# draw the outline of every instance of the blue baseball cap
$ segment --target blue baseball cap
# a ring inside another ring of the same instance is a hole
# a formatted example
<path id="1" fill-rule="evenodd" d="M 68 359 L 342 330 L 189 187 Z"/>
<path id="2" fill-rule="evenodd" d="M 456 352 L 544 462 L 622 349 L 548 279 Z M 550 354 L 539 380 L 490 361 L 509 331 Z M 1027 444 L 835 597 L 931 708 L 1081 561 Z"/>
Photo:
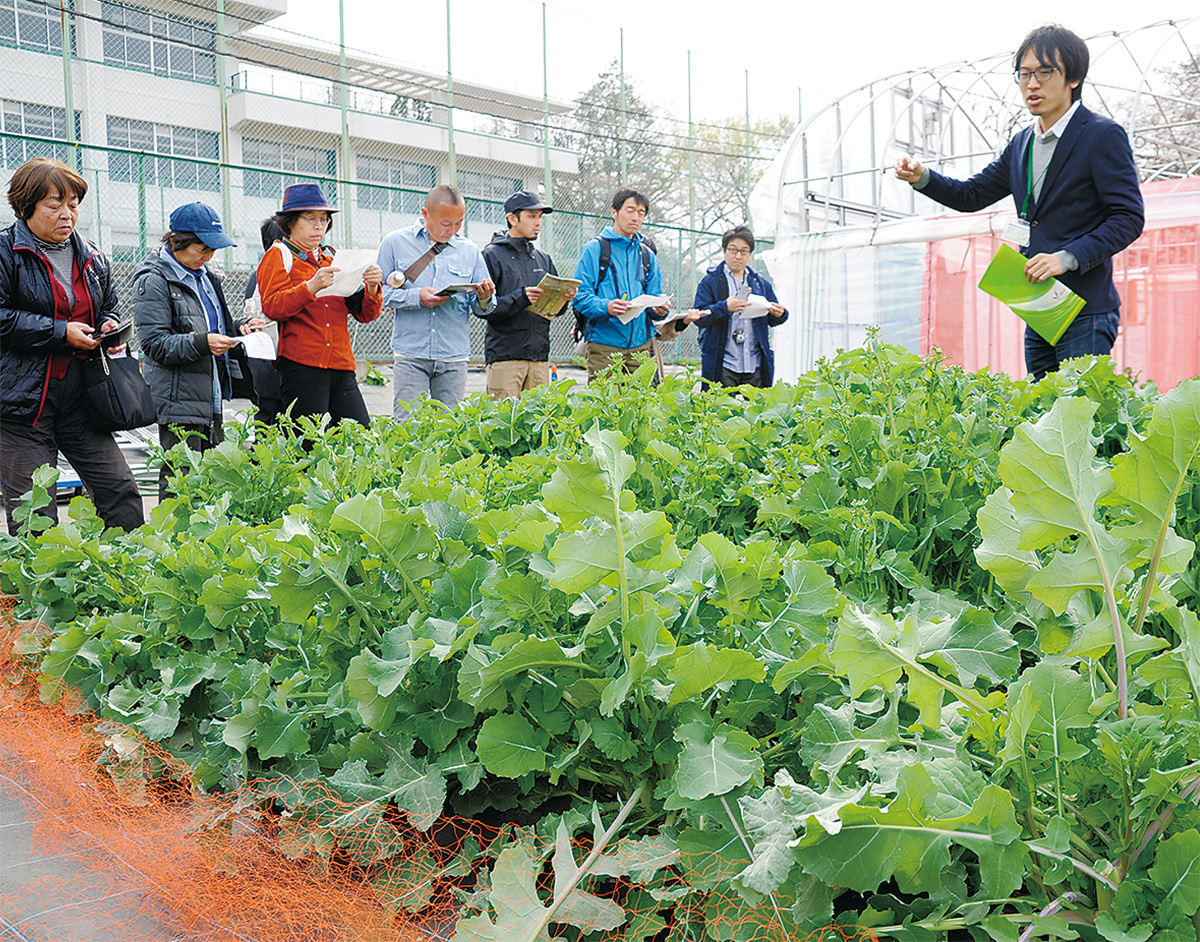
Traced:
<path id="1" fill-rule="evenodd" d="M 173 232 L 194 233 L 208 248 L 217 249 L 237 246 L 235 242 L 224 231 L 219 217 L 215 210 L 201 202 L 193 202 L 176 208 L 169 217 L 170 228 Z"/>

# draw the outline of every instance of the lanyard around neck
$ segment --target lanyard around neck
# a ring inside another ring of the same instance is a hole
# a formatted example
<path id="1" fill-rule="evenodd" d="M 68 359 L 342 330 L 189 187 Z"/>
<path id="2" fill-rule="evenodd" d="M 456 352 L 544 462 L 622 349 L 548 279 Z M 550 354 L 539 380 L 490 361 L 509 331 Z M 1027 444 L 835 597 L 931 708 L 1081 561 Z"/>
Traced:
<path id="1" fill-rule="evenodd" d="M 1028 220 L 1030 204 L 1033 200 L 1036 182 L 1043 180 L 1049 168 L 1050 160 L 1046 164 L 1041 175 L 1035 183 L 1033 173 L 1033 147 L 1036 130 L 1031 130 L 1028 148 L 1027 175 L 1027 193 L 1020 214 L 1020 219 Z"/>

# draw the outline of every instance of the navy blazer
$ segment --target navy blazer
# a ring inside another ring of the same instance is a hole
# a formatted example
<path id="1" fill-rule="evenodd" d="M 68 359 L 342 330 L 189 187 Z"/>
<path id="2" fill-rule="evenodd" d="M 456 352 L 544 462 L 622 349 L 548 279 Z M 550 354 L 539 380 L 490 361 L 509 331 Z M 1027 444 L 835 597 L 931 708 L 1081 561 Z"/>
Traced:
<path id="1" fill-rule="evenodd" d="M 1144 206 L 1128 136 L 1121 126 L 1080 106 L 1057 143 L 1043 182 L 1040 197 L 1029 208 L 1030 245 L 1021 250 L 1027 257 L 1067 250 L 1078 260 L 1079 269 L 1059 275 L 1059 280 L 1087 301 L 1081 315 L 1118 311 L 1120 302 L 1113 280 L 1112 257 L 1132 243 L 1141 234 L 1144 223 Z M 929 183 L 919 191 L 944 205 L 963 212 L 976 212 L 1011 194 L 1019 214 L 1028 192 L 1029 150 L 1033 129 L 1032 125 L 1014 136 L 1000 157 L 967 181 L 956 181 L 930 170 Z"/>

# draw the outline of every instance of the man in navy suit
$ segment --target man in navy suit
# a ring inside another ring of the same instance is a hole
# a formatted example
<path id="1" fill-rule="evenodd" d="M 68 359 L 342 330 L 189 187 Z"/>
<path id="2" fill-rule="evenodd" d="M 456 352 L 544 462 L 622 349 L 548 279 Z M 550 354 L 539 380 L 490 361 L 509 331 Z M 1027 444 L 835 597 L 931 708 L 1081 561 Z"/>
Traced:
<path id="1" fill-rule="evenodd" d="M 979 211 L 1011 193 L 1020 216 L 1004 237 L 1018 242 L 1028 261 L 1024 270 L 1029 282 L 1040 282 L 1054 276 L 1086 300 L 1086 305 L 1055 346 L 1027 327 L 1025 335 L 1026 365 L 1037 380 L 1071 357 L 1110 354 L 1119 326 L 1119 297 L 1113 282 L 1111 258 L 1139 237 L 1144 223 L 1143 203 L 1128 136 L 1119 125 L 1081 106 L 1081 86 L 1090 65 L 1086 42 L 1059 25 L 1047 25 L 1031 31 L 1014 55 L 1014 76 L 1028 109 L 1038 120 L 1014 136 L 1000 157 L 967 181 L 952 180 L 926 168 L 914 158 L 902 157 L 895 163 L 895 175 L 941 204 L 963 212 Z"/>

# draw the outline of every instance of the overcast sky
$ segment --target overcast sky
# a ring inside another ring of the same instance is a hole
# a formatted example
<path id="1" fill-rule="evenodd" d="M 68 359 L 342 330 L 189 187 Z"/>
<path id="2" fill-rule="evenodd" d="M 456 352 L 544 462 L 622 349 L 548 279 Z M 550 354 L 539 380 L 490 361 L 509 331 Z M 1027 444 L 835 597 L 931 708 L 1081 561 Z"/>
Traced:
<path id="1" fill-rule="evenodd" d="M 1035 5 L 991 2 L 909 3 L 851 0 L 802 3 L 795 0 L 642 0 L 635 2 L 556 0 L 547 4 L 550 97 L 570 102 L 587 88 L 619 53 L 619 27 L 624 27 L 625 67 L 640 94 L 686 119 L 688 102 L 687 61 L 691 51 L 693 116 L 699 121 L 743 116 L 745 111 L 745 72 L 749 71 L 751 114 L 755 119 L 797 114 L 801 93 L 805 116 L 850 89 L 896 72 L 1010 52 L 1030 28 L 1049 18 Z M 542 91 L 542 4 L 536 0 L 450 0 L 454 76 L 538 96 Z M 446 64 L 446 8 L 444 0 L 382 4 L 361 0 L 345 0 L 347 45 L 429 71 L 444 72 Z M 1052 18 L 1083 36 L 1133 29 L 1167 19 L 1186 20 L 1194 16 L 1195 0 L 1063 0 L 1053 5 Z M 337 5 L 326 0 L 288 0 L 289 13 L 272 25 L 337 42 Z M 1187 35 L 1196 36 L 1200 23 L 1193 23 Z"/>

